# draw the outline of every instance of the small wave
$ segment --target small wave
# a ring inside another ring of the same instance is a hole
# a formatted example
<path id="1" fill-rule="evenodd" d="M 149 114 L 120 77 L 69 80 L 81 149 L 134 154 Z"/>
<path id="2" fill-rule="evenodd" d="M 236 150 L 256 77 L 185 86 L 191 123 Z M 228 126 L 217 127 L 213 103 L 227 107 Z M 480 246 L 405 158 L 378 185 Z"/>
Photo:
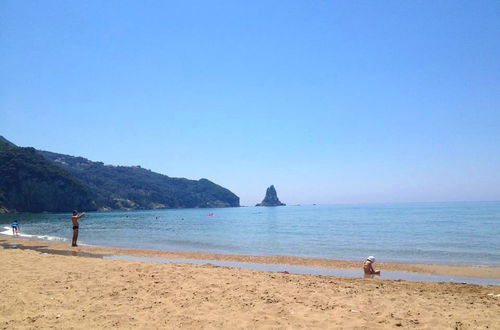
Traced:
<path id="1" fill-rule="evenodd" d="M 9 227 L 4 226 L 4 227 L 1 228 L 5 230 L 3 231 L 1 231 L 0 234 L 8 235 L 12 236 L 12 229 Z"/>
<path id="2" fill-rule="evenodd" d="M 69 240 L 66 238 L 59 237 L 55 236 L 43 235 L 33 235 L 21 233 L 20 233 L 16 236 L 24 238 L 37 239 L 51 241 L 59 241 L 64 242 Z M 2 227 L 4 230 L 0 232 L 0 234 L 2 234 L 10 236 L 14 236 L 11 228 L 6 226 Z"/>

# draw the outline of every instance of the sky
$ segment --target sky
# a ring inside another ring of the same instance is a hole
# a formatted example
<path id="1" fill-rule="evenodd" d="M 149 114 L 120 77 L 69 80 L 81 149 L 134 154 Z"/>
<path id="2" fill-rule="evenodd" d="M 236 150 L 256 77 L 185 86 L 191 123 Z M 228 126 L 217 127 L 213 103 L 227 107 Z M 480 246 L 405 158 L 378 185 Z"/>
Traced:
<path id="1" fill-rule="evenodd" d="M 16 144 L 77 156 L 116 165 L 138 165 L 173 177 L 206 178 L 235 192 L 244 206 L 261 202 L 267 187 L 274 183 L 280 199 L 287 204 L 325 204 L 500 200 L 500 1 L 271 1 L 20 1 L 4 0 L 0 4 L 0 134 Z"/>

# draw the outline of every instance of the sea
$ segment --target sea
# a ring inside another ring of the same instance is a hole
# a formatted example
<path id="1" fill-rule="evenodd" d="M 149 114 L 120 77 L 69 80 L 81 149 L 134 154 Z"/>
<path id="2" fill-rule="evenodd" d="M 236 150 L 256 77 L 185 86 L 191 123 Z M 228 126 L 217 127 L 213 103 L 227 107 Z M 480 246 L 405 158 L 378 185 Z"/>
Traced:
<path id="1" fill-rule="evenodd" d="M 124 211 L 88 212 L 80 221 L 79 243 L 112 247 L 211 252 L 233 254 L 266 255 L 282 255 L 353 260 L 363 260 L 370 255 L 383 262 L 401 262 L 500 266 L 500 202 L 451 202 L 443 203 L 304 205 L 273 207 L 252 207 L 197 209 L 176 209 Z M 72 234 L 71 213 L 38 213 L 0 214 L 0 233 L 13 234 L 9 224 L 15 219 L 20 222 L 22 237 L 70 243 Z"/>

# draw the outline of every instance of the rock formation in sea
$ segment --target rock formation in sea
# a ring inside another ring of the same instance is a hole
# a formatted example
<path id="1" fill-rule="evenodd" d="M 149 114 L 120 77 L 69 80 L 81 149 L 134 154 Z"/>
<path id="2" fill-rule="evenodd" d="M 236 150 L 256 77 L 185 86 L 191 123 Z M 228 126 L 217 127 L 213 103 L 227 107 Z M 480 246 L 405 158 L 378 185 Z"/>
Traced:
<path id="1" fill-rule="evenodd" d="M 286 205 L 279 200 L 277 194 L 275 187 L 272 185 L 268 188 L 267 188 L 265 197 L 261 203 L 256 204 L 256 206 L 282 206 Z"/>

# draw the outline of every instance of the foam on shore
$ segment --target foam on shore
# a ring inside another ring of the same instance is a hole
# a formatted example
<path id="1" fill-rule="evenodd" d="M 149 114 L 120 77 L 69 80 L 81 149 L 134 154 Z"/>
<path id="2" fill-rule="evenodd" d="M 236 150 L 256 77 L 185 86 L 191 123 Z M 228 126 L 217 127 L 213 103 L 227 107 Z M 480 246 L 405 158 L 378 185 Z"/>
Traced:
<path id="1" fill-rule="evenodd" d="M 16 237 L 31 239 L 37 239 L 49 241 L 55 241 L 64 242 L 68 241 L 68 239 L 60 237 L 55 236 L 43 235 L 34 235 L 22 233 L 21 232 L 17 235 L 13 235 L 12 227 L 4 226 L 0 228 L 4 230 L 0 232 L 0 234 Z"/>

